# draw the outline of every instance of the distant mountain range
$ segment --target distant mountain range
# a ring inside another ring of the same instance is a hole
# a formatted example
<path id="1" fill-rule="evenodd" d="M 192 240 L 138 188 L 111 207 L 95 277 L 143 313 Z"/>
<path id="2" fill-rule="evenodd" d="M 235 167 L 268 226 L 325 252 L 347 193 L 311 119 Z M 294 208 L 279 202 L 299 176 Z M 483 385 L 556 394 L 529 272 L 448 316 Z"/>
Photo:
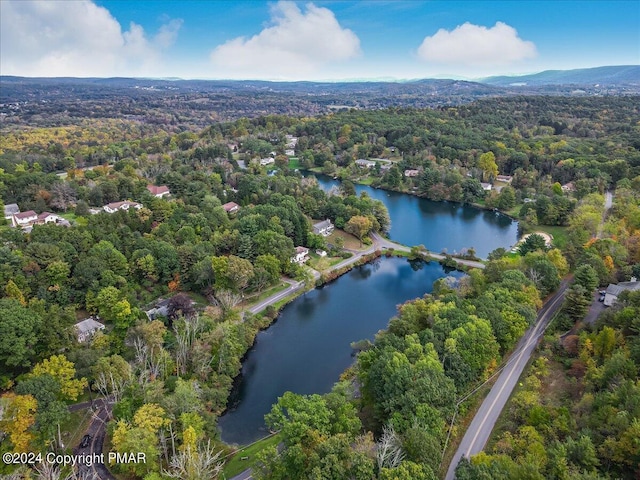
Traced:
<path id="1" fill-rule="evenodd" d="M 627 65 L 625 66 L 607 66 L 591 68 L 568 70 L 549 70 L 534 74 L 519 76 L 502 76 L 490 77 L 480 81 L 482 83 L 497 86 L 532 86 L 555 85 L 599 85 L 603 86 L 620 85 L 640 85 L 640 65 Z"/>
<path id="2" fill-rule="evenodd" d="M 500 87 L 527 86 L 532 87 L 556 85 L 612 86 L 619 85 L 640 85 L 640 65 L 626 65 L 624 66 L 607 66 L 568 70 L 550 70 L 528 75 L 506 76 L 496 76 L 474 81 L 429 78 L 405 81 L 379 80 L 344 81 L 339 82 L 235 80 L 188 80 L 177 78 L 133 78 L 121 77 L 101 78 L 0 76 L 0 82 L 5 84 L 74 85 L 98 85 L 116 88 L 142 88 L 175 90 L 218 91 L 227 89 L 238 90 L 305 92 L 316 94 L 329 92 L 334 93 L 353 93 L 364 90 L 368 92 L 388 90 L 396 91 L 412 91 L 426 89 L 473 88 L 485 93 L 492 92 L 489 86 Z"/>
<path id="3" fill-rule="evenodd" d="M 309 81 L 277 82 L 250 80 L 196 80 L 136 78 L 40 78 L 0 76 L 0 123 L 30 121 L 55 117 L 62 124 L 77 118 L 92 117 L 127 118 L 146 121 L 163 122 L 166 115 L 175 115 L 198 127 L 209 124 L 214 120 L 227 120 L 271 114 L 298 115 L 317 115 L 345 109 L 378 109 L 394 107 L 433 108 L 460 105 L 486 98 L 528 95 L 583 96 L 640 95 L 640 66 L 610 66 L 588 69 L 543 72 L 533 75 L 490 78 L 477 82 L 448 79 L 429 79 L 401 81 L 313 82 Z"/>

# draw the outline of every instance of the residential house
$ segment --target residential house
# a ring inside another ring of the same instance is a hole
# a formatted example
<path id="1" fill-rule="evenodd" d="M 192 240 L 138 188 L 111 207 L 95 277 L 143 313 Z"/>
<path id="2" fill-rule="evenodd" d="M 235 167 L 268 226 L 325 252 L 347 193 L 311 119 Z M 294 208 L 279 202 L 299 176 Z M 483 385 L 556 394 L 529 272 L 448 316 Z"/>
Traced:
<path id="1" fill-rule="evenodd" d="M 417 177 L 420 173 L 420 171 L 415 169 L 406 169 L 404 172 L 404 176 L 407 177 Z"/>
<path id="2" fill-rule="evenodd" d="M 93 317 L 90 317 L 75 324 L 77 339 L 80 343 L 90 340 L 93 336 L 97 332 L 105 329 L 105 325 L 99 322 Z"/>
<path id="3" fill-rule="evenodd" d="M 144 206 L 136 202 L 128 201 L 122 201 L 120 202 L 113 202 L 108 204 L 103 207 L 104 211 L 111 214 L 116 212 L 120 210 L 125 210 L 126 212 L 130 208 L 134 208 L 138 210 Z"/>
<path id="4" fill-rule="evenodd" d="M 381 165 L 380 170 L 381 172 L 385 172 L 389 171 L 392 167 L 392 165 L 387 163 Z"/>
<path id="5" fill-rule="evenodd" d="M 327 256 L 327 252 L 325 250 L 317 249 L 316 252 L 317 255 L 321 257 L 325 257 Z"/>
<path id="6" fill-rule="evenodd" d="M 575 186 L 572 181 L 561 186 L 562 191 L 565 193 L 575 192 L 576 190 Z"/>
<path id="7" fill-rule="evenodd" d="M 158 186 L 149 184 L 151 185 L 147 185 L 147 188 L 149 192 L 157 198 L 162 198 L 165 196 L 169 196 L 170 192 L 169 188 L 165 185 Z"/>
<path id="8" fill-rule="evenodd" d="M 155 320 L 158 316 L 167 317 L 168 315 L 168 306 L 170 299 L 159 300 L 151 309 L 145 311 L 147 318 L 151 321 Z"/>
<path id="9" fill-rule="evenodd" d="M 288 156 L 295 156 L 295 150 L 291 149 L 287 149 L 286 151 L 285 149 L 285 155 Z"/>
<path id="10" fill-rule="evenodd" d="M 299 246 L 295 248 L 295 255 L 291 258 L 291 262 L 294 263 L 302 264 L 308 260 L 309 258 L 308 256 L 309 250 L 308 248 L 300 246 Z"/>
<path id="11" fill-rule="evenodd" d="M 313 233 L 321 235 L 325 237 L 331 235 L 334 229 L 334 226 L 330 220 L 326 219 L 313 225 Z"/>
<path id="12" fill-rule="evenodd" d="M 222 206 L 227 213 L 232 214 L 237 212 L 240 208 L 240 206 L 236 203 L 231 201 L 224 204 Z"/>
<path id="13" fill-rule="evenodd" d="M 53 223 L 59 225 L 67 227 L 71 226 L 70 222 L 64 218 L 56 214 L 49 212 L 44 212 L 37 216 L 37 220 L 33 223 L 40 224 Z"/>
<path id="14" fill-rule="evenodd" d="M 492 185 L 489 183 L 481 182 L 481 185 L 484 191 L 491 191 L 492 189 Z"/>
<path id="15" fill-rule="evenodd" d="M 12 218 L 12 225 L 15 227 L 22 227 L 27 226 L 37 221 L 38 217 L 37 212 L 30 210 L 25 212 L 14 214 Z"/>
<path id="16" fill-rule="evenodd" d="M 260 165 L 262 166 L 266 166 L 272 164 L 276 163 L 275 162 L 274 158 L 268 157 L 260 160 Z"/>
<path id="17" fill-rule="evenodd" d="M 357 159 L 355 162 L 356 165 L 362 168 L 371 168 L 375 167 L 376 163 L 375 161 L 363 159 Z"/>
<path id="18" fill-rule="evenodd" d="M 497 175 L 496 178 L 496 180 L 502 182 L 511 184 L 510 183 L 512 182 L 513 178 L 512 176 L 504 175 Z"/>
<path id="19" fill-rule="evenodd" d="M 298 138 L 288 134 L 285 136 L 286 140 L 286 148 L 291 149 L 295 149 L 296 146 L 298 142 Z"/>
<path id="20" fill-rule="evenodd" d="M 617 301 L 618 297 L 622 292 L 627 291 L 640 291 L 640 282 L 634 277 L 628 282 L 621 282 L 617 284 L 609 284 L 605 292 L 604 305 L 607 306 L 611 306 Z"/>
<path id="21" fill-rule="evenodd" d="M 20 213 L 20 210 L 17 204 L 13 203 L 15 204 L 9 204 L 4 206 L 4 218 L 12 222 L 13 218 L 13 216 Z"/>

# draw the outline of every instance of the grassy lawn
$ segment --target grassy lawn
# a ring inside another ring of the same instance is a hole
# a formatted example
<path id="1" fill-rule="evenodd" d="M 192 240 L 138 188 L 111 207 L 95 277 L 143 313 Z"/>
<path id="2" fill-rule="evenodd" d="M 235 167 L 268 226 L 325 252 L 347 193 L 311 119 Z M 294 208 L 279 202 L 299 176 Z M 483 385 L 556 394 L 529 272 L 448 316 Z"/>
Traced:
<path id="1" fill-rule="evenodd" d="M 357 183 L 363 185 L 370 185 L 373 183 L 374 179 L 373 177 L 368 176 L 357 180 Z"/>
<path id="2" fill-rule="evenodd" d="M 336 238 L 340 237 L 343 238 L 344 244 L 344 248 L 352 250 L 365 250 L 369 247 L 363 244 L 361 245 L 360 241 L 354 236 L 342 230 L 335 229 L 333 233 L 327 238 L 327 243 L 336 244 Z"/>
<path id="3" fill-rule="evenodd" d="M 86 226 L 88 222 L 87 218 L 77 216 L 75 213 L 71 212 L 60 213 L 59 215 L 67 220 L 69 220 L 72 224 L 76 224 L 80 226 Z"/>
<path id="4" fill-rule="evenodd" d="M 256 462 L 256 455 L 261 451 L 268 447 L 277 445 L 281 440 L 281 434 L 277 434 L 264 439 L 263 439 L 237 451 L 226 463 L 223 470 L 224 478 L 231 478 L 245 470 L 254 466 Z"/>
<path id="5" fill-rule="evenodd" d="M 331 257 L 327 256 L 325 257 L 321 257 L 314 253 L 310 255 L 310 259 L 307 263 L 307 265 L 316 270 L 321 272 L 330 268 L 334 266 L 344 260 L 343 258 L 339 257 Z"/>
<path id="6" fill-rule="evenodd" d="M 290 157 L 289 160 L 289 169 L 293 170 L 296 169 L 301 169 L 301 167 L 299 159 L 296 157 Z"/>
<path id="7" fill-rule="evenodd" d="M 209 302 L 206 297 L 199 293 L 195 292 L 188 292 L 189 297 L 199 305 L 201 305 L 205 306 L 209 305 Z"/>
<path id="8" fill-rule="evenodd" d="M 514 218 L 518 218 L 519 216 L 520 211 L 522 207 L 522 204 L 515 206 L 509 210 L 506 211 L 506 213 L 510 216 Z"/>
<path id="9" fill-rule="evenodd" d="M 75 412 L 70 413 L 68 421 L 60 425 L 60 430 L 62 441 L 66 447 L 72 449 L 79 444 L 89 425 L 93 414 L 87 409 Z"/>
<path id="10" fill-rule="evenodd" d="M 239 308 L 248 308 L 253 305 L 263 300 L 284 290 L 289 287 L 289 284 L 285 282 L 280 282 L 279 284 L 261 292 L 246 297 L 245 300 L 238 305 Z"/>
<path id="11" fill-rule="evenodd" d="M 539 225 L 535 229 L 549 234 L 553 237 L 553 245 L 556 247 L 561 249 L 565 247 L 568 241 L 567 236 L 567 227 L 557 226 L 547 226 Z"/>

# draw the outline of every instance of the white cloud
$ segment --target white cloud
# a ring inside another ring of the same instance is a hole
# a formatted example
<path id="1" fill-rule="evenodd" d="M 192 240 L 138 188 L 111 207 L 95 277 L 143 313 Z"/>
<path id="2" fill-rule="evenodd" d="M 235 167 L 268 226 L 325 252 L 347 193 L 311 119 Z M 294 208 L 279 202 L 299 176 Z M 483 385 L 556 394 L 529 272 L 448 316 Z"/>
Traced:
<path id="1" fill-rule="evenodd" d="M 451 31 L 440 29 L 435 35 L 426 37 L 420 46 L 417 53 L 420 59 L 441 64 L 480 67 L 492 67 L 504 65 L 535 57 L 537 53 L 535 45 L 532 41 L 522 40 L 514 28 L 502 22 L 498 22 L 491 28 L 472 24 L 467 22 Z"/>
<path id="2" fill-rule="evenodd" d="M 341 27 L 332 11 L 326 8 L 317 7 L 310 2 L 303 13 L 294 2 L 281 1 L 271 7 L 271 25 L 250 38 L 238 37 L 216 47 L 211 54 L 211 60 L 218 69 L 217 76 L 229 78 L 303 78 L 312 73 L 319 72 L 322 66 L 333 62 L 351 59 L 360 54 L 360 40 L 351 30 Z"/>
<path id="3" fill-rule="evenodd" d="M 182 21 L 173 19 L 161 27 L 155 37 L 150 40 L 141 26 L 132 22 L 127 31 L 123 31 L 120 24 L 107 9 L 98 6 L 89 0 L 80 0 L 61 2 L 49 1 L 0 0 L 0 70 L 2 74 L 32 76 L 119 76 L 152 75 L 161 68 L 161 50 L 174 42 Z"/>

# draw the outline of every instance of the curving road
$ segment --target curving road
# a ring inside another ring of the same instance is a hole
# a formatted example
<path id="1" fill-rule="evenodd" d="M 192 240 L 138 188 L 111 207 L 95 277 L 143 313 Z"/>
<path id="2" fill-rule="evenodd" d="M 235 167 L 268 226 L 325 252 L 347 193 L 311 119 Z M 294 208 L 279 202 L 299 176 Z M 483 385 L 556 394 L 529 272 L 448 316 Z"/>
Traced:
<path id="1" fill-rule="evenodd" d="M 104 453 L 106 462 L 106 452 L 103 452 L 104 442 L 106 435 L 106 425 L 110 418 L 111 410 L 111 404 L 103 399 L 98 399 L 93 402 L 87 402 L 70 406 L 70 411 L 74 411 L 92 405 L 93 415 L 86 434 L 91 435 L 92 439 L 88 447 L 84 448 L 79 447 L 74 448 L 74 454 L 90 454 L 97 455 Z M 96 480 L 115 480 L 115 478 L 109 471 L 104 464 L 95 463 L 90 466 L 79 463 L 77 474 L 78 478 Z"/>
<path id="2" fill-rule="evenodd" d="M 499 377 L 480 407 L 465 434 L 449 466 L 445 480 L 454 480 L 456 467 L 462 457 L 470 457 L 483 450 L 497 420 L 502 411 L 539 340 L 557 311 L 561 306 L 569 283 L 566 279 L 555 294 L 549 298 L 539 313 L 535 324 L 523 336 Z"/>
<path id="3" fill-rule="evenodd" d="M 381 248 L 392 249 L 405 252 L 410 252 L 411 248 L 405 245 L 399 244 L 382 237 L 376 233 L 372 233 L 371 236 L 374 240 L 376 248 Z M 478 268 L 482 269 L 486 267 L 482 262 L 451 257 L 459 264 L 474 268 Z M 444 255 L 428 252 L 425 256 L 437 260 L 443 260 L 448 257 Z"/>

